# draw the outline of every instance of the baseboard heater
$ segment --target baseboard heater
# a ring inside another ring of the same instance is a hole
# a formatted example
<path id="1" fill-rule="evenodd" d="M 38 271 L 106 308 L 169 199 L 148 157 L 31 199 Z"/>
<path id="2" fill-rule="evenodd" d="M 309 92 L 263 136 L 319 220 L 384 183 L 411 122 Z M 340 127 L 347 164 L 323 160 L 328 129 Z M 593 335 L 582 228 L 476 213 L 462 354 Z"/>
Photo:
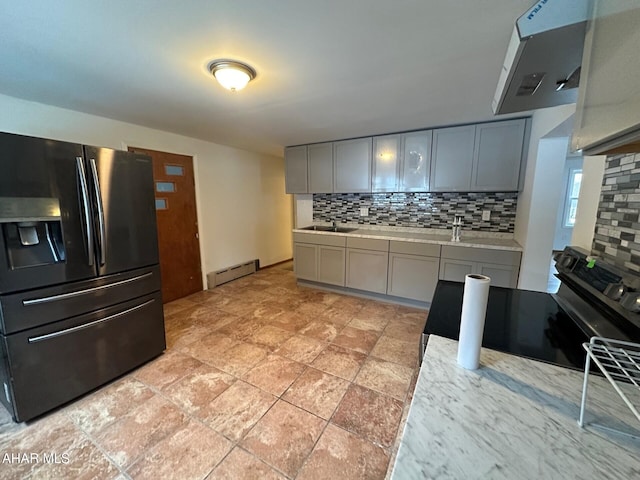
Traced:
<path id="1" fill-rule="evenodd" d="M 259 259 L 255 259 L 247 262 L 232 266 L 213 272 L 207 273 L 207 280 L 208 288 L 211 289 L 217 286 L 254 273 L 259 269 Z"/>

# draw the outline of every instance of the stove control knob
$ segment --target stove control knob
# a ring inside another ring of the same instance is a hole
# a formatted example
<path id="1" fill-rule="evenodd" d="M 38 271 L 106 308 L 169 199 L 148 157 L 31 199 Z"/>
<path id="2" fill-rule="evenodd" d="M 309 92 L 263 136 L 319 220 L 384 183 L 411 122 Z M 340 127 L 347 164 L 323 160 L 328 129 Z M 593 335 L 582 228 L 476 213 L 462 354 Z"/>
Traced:
<path id="1" fill-rule="evenodd" d="M 636 313 L 640 312 L 640 293 L 634 292 L 627 292 L 622 298 L 621 302 L 621 306 L 631 312 Z"/>
<path id="2" fill-rule="evenodd" d="M 563 255 L 562 255 L 559 261 L 560 266 L 565 270 L 570 270 L 575 264 L 577 260 L 577 258 L 571 255 L 565 254 Z"/>
<path id="3" fill-rule="evenodd" d="M 604 295 L 613 300 L 617 301 L 621 299 L 627 292 L 627 287 L 622 283 L 611 283 L 604 289 Z"/>

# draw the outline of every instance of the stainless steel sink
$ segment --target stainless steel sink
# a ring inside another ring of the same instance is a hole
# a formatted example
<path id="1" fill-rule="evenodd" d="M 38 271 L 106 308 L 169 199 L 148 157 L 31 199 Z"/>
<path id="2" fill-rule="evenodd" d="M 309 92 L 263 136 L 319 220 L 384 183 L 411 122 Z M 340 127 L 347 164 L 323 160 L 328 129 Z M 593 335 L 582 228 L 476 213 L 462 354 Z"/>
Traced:
<path id="1" fill-rule="evenodd" d="M 312 226 L 303 227 L 301 230 L 322 231 L 326 232 L 347 233 L 357 230 L 357 228 L 340 227 L 312 225 Z"/>

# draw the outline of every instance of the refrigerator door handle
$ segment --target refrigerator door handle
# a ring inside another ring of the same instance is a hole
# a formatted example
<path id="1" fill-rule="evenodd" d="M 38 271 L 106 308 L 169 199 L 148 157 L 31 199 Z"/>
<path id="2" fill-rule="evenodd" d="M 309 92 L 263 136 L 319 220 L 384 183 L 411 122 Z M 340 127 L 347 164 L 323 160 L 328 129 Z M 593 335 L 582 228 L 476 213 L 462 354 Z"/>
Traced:
<path id="1" fill-rule="evenodd" d="M 93 178 L 94 193 L 96 198 L 100 237 L 99 241 L 100 255 L 99 261 L 100 265 L 104 265 L 106 262 L 106 238 L 105 229 L 104 212 L 101 192 L 95 159 L 91 157 L 90 161 L 91 171 Z"/>
<path id="2" fill-rule="evenodd" d="M 156 300 L 152 299 L 128 309 L 95 321 L 47 334 L 28 338 L 28 343 L 34 343 L 47 340 L 85 329 L 121 316 L 142 308 L 154 302 Z"/>
<path id="3" fill-rule="evenodd" d="M 93 266 L 95 257 L 94 248 L 93 235 L 89 202 L 89 198 L 87 182 L 85 171 L 84 162 L 82 157 L 76 157 L 76 165 L 79 178 L 84 220 L 86 235 L 88 258 L 88 265 Z"/>

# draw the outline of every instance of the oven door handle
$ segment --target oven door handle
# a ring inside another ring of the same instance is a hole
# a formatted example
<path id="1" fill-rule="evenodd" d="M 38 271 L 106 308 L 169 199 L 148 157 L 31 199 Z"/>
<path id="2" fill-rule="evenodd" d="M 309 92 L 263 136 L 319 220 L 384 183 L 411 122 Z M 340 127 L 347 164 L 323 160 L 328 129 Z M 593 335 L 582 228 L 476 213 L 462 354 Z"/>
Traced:
<path id="1" fill-rule="evenodd" d="M 128 309 L 95 321 L 47 334 L 28 338 L 28 343 L 35 343 L 48 340 L 69 334 L 85 329 L 89 328 L 102 323 L 122 316 L 142 308 L 154 302 L 156 300 L 152 299 Z"/>

